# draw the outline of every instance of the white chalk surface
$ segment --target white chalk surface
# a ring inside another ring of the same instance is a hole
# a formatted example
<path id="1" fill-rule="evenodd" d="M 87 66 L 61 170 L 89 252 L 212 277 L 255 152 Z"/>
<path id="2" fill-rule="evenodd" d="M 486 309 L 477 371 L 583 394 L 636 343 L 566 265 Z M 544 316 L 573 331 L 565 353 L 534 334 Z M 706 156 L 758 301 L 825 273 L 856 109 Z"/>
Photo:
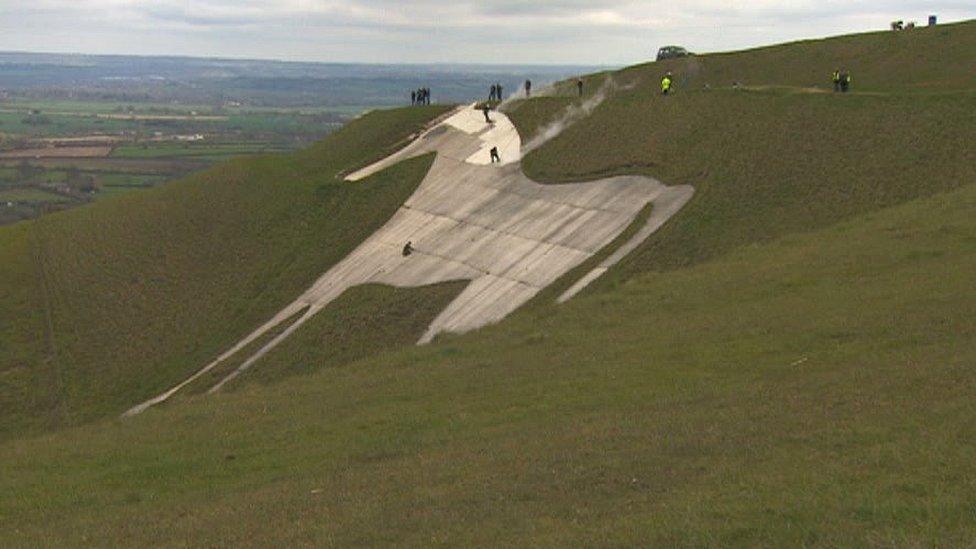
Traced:
<path id="1" fill-rule="evenodd" d="M 283 333 L 246 360 L 239 368 L 210 389 L 212 393 L 243 372 L 350 287 L 371 283 L 413 288 L 453 280 L 470 280 L 469 285 L 431 323 L 418 342 L 429 343 L 437 334 L 466 332 L 503 319 L 550 284 L 603 249 L 621 234 L 648 203 L 653 202 L 651 216 L 639 232 L 559 297 L 561 302 L 571 298 L 644 241 L 691 198 L 694 190 L 688 186 L 669 187 L 647 177 L 623 176 L 582 183 L 543 185 L 529 180 L 520 170 L 521 139 L 515 127 L 503 113 L 491 112 L 492 124 L 486 123 L 482 112 L 469 105 L 428 130 L 402 150 L 381 161 L 350 174 L 346 180 L 369 185 L 369 176 L 408 158 L 436 151 L 436 159 L 421 185 L 388 222 L 340 262 L 323 274 L 310 288 L 276 316 L 181 384 L 129 411 L 134 414 L 164 400 L 288 318 L 308 307 L 307 312 Z M 498 147 L 502 163 L 490 164 L 490 148 Z M 412 242 L 413 254 L 402 256 L 405 243 Z"/>

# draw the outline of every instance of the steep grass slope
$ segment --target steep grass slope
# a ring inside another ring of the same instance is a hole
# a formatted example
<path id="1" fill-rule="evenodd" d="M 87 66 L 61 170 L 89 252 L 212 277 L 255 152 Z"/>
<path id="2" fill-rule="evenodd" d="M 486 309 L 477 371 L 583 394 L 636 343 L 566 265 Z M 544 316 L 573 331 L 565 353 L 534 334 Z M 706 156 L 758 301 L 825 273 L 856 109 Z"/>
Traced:
<path id="1" fill-rule="evenodd" d="M 751 86 L 830 87 L 830 74 L 835 69 L 849 70 L 853 76 L 855 89 L 870 92 L 919 92 L 972 91 L 976 86 L 976 71 L 972 60 L 976 45 L 976 20 L 960 23 L 922 28 L 901 32 L 884 31 L 797 42 L 736 52 L 716 54 L 684 60 L 674 60 L 659 64 L 680 72 L 675 82 L 680 86 L 699 87 L 707 82 L 712 86 L 728 86 L 735 82 Z M 639 71 L 645 66 L 633 68 Z"/>
<path id="2" fill-rule="evenodd" d="M 654 94 L 662 66 L 641 66 L 613 75 L 624 86 L 589 116 L 525 159 L 527 171 L 552 183 L 590 175 L 639 172 L 697 186 L 696 200 L 601 287 L 557 308 L 539 302 L 491 328 L 342 365 L 359 356 L 357 334 L 335 339 L 336 325 L 379 330 L 367 309 L 340 309 L 299 333 L 232 393 L 192 397 L 128 420 L 114 419 L 39 437 L 10 440 L 0 450 L 0 545 L 272 545 L 397 545 L 961 546 L 976 537 L 972 510 L 976 504 L 976 306 L 971 283 L 976 265 L 976 175 L 973 171 L 973 90 L 955 57 L 945 71 L 912 82 L 943 82 L 942 87 L 888 80 L 874 91 L 843 96 L 809 93 L 800 78 L 750 83 L 742 90 L 684 86 L 666 100 Z M 953 43 L 970 44 L 976 26 L 966 23 L 916 35 L 846 37 L 715 57 L 739 59 L 738 75 L 778 54 L 801 70 L 832 63 L 789 52 L 791 48 L 880 49 L 881 40 L 922 40 L 947 30 Z M 517 105 L 513 114 L 529 134 L 576 99 L 552 96 Z M 450 294 L 448 287 L 432 288 L 418 301 L 375 286 L 350 297 L 358 305 L 387 299 L 418 311 Z M 11 286 L 5 295 L 42 327 L 49 319 L 29 306 L 42 295 Z M 5 237 L 15 257 L 31 252 L 29 229 L 17 225 Z M 1 265 L 5 277 L 31 276 L 28 264 Z M 379 323 L 408 334 L 412 321 L 387 318 Z M 265 386 L 271 371 L 308 373 Z M 29 355 L 32 342 L 7 333 Z M 706 76 L 713 57 L 695 58 Z M 311 153 L 304 161 L 328 163 Z"/>
<path id="3" fill-rule="evenodd" d="M 976 502 L 976 371 L 976 304 L 971 295 L 976 260 L 976 185 L 818 231 L 739 251 L 692 268 L 638 277 L 616 291 L 569 302 L 557 316 L 538 310 L 477 333 L 265 387 L 253 387 L 37 439 L 13 441 L 0 448 L 0 542 L 4 545 L 284 544 L 524 545 L 848 545 L 958 546 L 976 536 L 971 512 Z"/>
<path id="4" fill-rule="evenodd" d="M 611 75 L 618 87 L 594 112 L 524 159 L 525 172 L 542 181 L 555 182 L 620 173 L 645 173 L 672 184 L 694 184 L 695 200 L 605 281 L 621 280 L 640 272 L 673 268 L 713 258 L 743 245 L 801 231 L 814 230 L 863 213 L 949 189 L 976 180 L 976 148 L 965 144 L 976 142 L 976 85 L 971 61 L 976 55 L 976 22 L 905 33 L 884 33 L 831 39 L 633 67 Z M 576 101 L 564 96 L 573 92 L 562 86 L 557 96 L 515 105 L 510 115 L 524 133 L 535 133 Z M 827 87 L 833 59 L 854 55 L 867 75 L 857 78 L 854 94 L 811 93 L 795 88 L 817 83 L 803 79 L 819 71 L 823 87 Z M 665 70 L 673 70 L 679 85 L 674 96 L 660 97 L 658 81 Z M 593 92 L 608 75 L 598 75 L 587 86 Z M 753 86 L 736 90 L 728 85 L 733 79 Z M 900 64 L 898 72 L 888 68 L 893 59 Z M 882 92 L 861 93 L 866 86 Z M 914 88 L 925 88 L 926 94 L 914 93 Z"/>
<path id="5" fill-rule="evenodd" d="M 229 164 L 143 198 L 132 197 L 1 232 L 0 307 L 0 436 L 78 423 L 113 412 L 174 382 L 260 321 L 319 272 L 343 256 L 402 200 L 426 169 L 422 162 L 401 166 L 361 192 L 336 183 L 333 175 L 375 156 L 439 111 L 419 109 L 367 117 L 313 150 L 290 157 L 252 159 Z M 901 33 L 879 33 L 784 45 L 634 67 L 612 75 L 621 88 L 593 114 L 526 159 L 525 168 L 534 178 L 554 182 L 622 173 L 647 173 L 670 183 L 690 183 L 698 189 L 695 203 L 604 280 L 603 286 L 649 270 L 673 268 L 716 257 L 740 245 L 825 226 L 854 215 L 954 187 L 973 178 L 976 152 L 959 144 L 976 139 L 976 97 L 968 64 L 976 51 L 976 24 L 967 23 Z M 533 100 L 516 108 L 513 115 L 526 137 L 573 101 L 562 96 Z M 856 94 L 840 97 L 798 89 L 824 80 L 834 65 L 850 68 L 856 75 Z M 656 95 L 657 79 L 665 68 L 676 71 L 679 94 L 665 100 Z M 743 91 L 728 88 L 732 80 L 748 85 Z M 303 251 L 322 242 L 320 255 Z M 606 74 L 588 79 L 592 90 Z"/>
<path id="6" fill-rule="evenodd" d="M 154 191 L 97 204 L 0 230 L 0 438 L 19 433 L 74 424 L 108 414 L 116 414 L 183 378 L 276 311 L 388 219 L 425 176 L 431 157 L 405 163 L 359 186 L 340 182 L 336 174 L 375 159 L 444 109 L 420 108 L 370 114 L 302 154 L 241 159 Z"/>
<path id="7" fill-rule="evenodd" d="M 961 53 L 976 53 L 976 24 L 968 23 L 906 33 L 882 33 L 834 38 L 634 67 L 615 73 L 589 76 L 587 86 L 591 97 L 609 75 L 616 82 L 606 102 L 547 145 L 525 159 L 525 171 L 542 182 L 576 181 L 618 174 L 644 173 L 672 184 L 691 183 L 698 191 L 695 202 L 597 285 L 599 289 L 646 271 L 673 268 L 717 257 L 739 246 L 797 232 L 813 230 L 856 215 L 948 189 L 976 179 L 976 148 L 959 146 L 976 138 L 976 100 Z M 527 140 L 568 107 L 578 103 L 574 82 L 557 87 L 556 95 L 516 104 L 512 115 Z M 802 85 L 815 85 L 833 69 L 823 61 L 830 58 L 858 73 L 857 92 L 844 96 L 812 93 Z M 679 94 L 668 99 L 657 96 L 657 78 L 667 69 L 676 71 Z M 535 305 L 551 306 L 553 297 L 571 282 L 570 276 L 535 300 Z M 748 83 L 746 90 L 720 86 L 724 80 Z M 326 340 L 333 332 L 320 332 L 316 338 Z M 864 85 L 876 90 L 863 94 Z"/>
<path id="8" fill-rule="evenodd" d="M 853 90 L 876 94 L 907 93 L 915 94 L 956 92 L 971 93 L 976 86 L 976 72 L 972 59 L 976 46 L 976 19 L 964 22 L 916 29 L 903 32 L 883 31 L 793 42 L 739 51 L 709 54 L 637 65 L 619 72 L 625 74 L 636 74 L 650 69 L 657 80 L 668 70 L 675 72 L 674 84 L 678 90 L 730 87 L 735 83 L 752 87 L 790 87 L 809 92 L 831 90 L 831 75 L 834 69 L 847 70 L 853 77 Z M 562 88 L 568 96 L 576 93 L 575 81 L 563 83 Z"/>

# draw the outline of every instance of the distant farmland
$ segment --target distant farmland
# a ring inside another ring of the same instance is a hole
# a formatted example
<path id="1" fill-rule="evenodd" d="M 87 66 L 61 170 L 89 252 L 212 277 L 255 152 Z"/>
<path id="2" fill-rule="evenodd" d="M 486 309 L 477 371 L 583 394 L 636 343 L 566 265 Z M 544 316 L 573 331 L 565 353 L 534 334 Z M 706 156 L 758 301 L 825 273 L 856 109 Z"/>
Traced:
<path id="1" fill-rule="evenodd" d="M 112 152 L 113 148 L 109 146 L 92 146 L 88 147 L 53 147 L 22 149 L 5 152 L 0 153 L 0 159 L 21 158 L 96 158 L 109 156 Z"/>
<path id="2" fill-rule="evenodd" d="M 409 105 L 410 91 L 422 86 L 431 88 L 435 104 L 463 103 L 486 97 L 490 84 L 499 83 L 512 92 L 528 78 L 539 85 L 591 71 L 596 67 L 469 66 L 465 67 L 326 64 L 114 56 L 75 56 L 0 52 L 0 189 L 35 188 L 42 197 L 56 191 L 58 202 L 12 200 L 0 216 L 0 225 L 161 184 L 235 157 L 286 152 L 306 148 L 364 112 L 383 107 Z"/>
<path id="3" fill-rule="evenodd" d="M 97 200 L 152 187 L 206 168 L 216 163 L 240 156 L 293 151 L 319 139 L 341 125 L 349 116 L 319 112 L 309 114 L 279 109 L 265 110 L 172 105 L 20 100 L 6 103 L 0 111 L 0 191 L 5 196 L 0 224 L 9 223 Z"/>

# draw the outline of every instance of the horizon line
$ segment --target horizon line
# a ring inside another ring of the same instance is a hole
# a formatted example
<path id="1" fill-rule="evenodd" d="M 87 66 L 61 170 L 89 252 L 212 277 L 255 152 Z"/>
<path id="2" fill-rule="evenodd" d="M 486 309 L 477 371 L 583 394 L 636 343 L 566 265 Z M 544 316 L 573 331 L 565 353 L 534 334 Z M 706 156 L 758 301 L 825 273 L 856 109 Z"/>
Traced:
<path id="1" fill-rule="evenodd" d="M 0 50 L 0 55 L 15 54 L 64 56 L 69 57 L 95 57 L 110 58 L 117 57 L 159 59 L 174 59 L 249 62 L 260 62 L 290 64 L 334 65 L 393 67 L 414 66 L 469 66 L 492 67 L 539 67 L 558 68 L 562 67 L 609 68 L 625 66 L 617 63 L 599 64 L 579 63 L 581 64 L 563 63 L 474 63 L 443 61 L 433 62 L 391 62 L 387 63 L 364 61 L 334 61 L 290 60 L 275 58 L 220 56 L 168 54 L 91 53 L 25 50 Z"/>

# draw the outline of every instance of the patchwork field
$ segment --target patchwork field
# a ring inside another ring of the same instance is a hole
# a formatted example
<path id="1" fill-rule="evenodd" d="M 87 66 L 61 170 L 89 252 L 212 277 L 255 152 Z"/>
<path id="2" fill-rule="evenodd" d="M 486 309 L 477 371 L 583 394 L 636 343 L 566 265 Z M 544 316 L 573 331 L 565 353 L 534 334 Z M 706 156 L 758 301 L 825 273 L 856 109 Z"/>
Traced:
<path id="1" fill-rule="evenodd" d="M 0 152 L 0 159 L 35 158 L 96 158 L 109 156 L 112 152 L 112 147 L 108 146 L 101 146 L 99 147 L 49 147 L 29 149 L 22 149 L 4 152 Z"/>
<path id="2" fill-rule="evenodd" d="M 34 186 L 42 192 L 54 190 L 63 198 L 56 203 L 18 202 L 18 209 L 0 218 L 0 223 L 10 223 L 47 213 L 163 183 L 237 157 L 295 151 L 339 127 L 351 115 L 326 110 L 264 109 L 166 104 L 27 100 L 15 98 L 0 103 L 0 160 L 0 166 L 13 166 L 20 169 L 10 182 L 18 186 Z M 70 169 L 75 175 L 52 189 L 44 172 Z M 102 185 L 105 174 L 117 179 L 133 173 L 154 177 L 133 177 L 121 183 Z"/>
<path id="3" fill-rule="evenodd" d="M 69 201 L 70 198 L 53 193 L 34 188 L 29 188 L 19 189 L 16 188 L 12 189 L 0 189 L 0 202 L 62 202 Z"/>

